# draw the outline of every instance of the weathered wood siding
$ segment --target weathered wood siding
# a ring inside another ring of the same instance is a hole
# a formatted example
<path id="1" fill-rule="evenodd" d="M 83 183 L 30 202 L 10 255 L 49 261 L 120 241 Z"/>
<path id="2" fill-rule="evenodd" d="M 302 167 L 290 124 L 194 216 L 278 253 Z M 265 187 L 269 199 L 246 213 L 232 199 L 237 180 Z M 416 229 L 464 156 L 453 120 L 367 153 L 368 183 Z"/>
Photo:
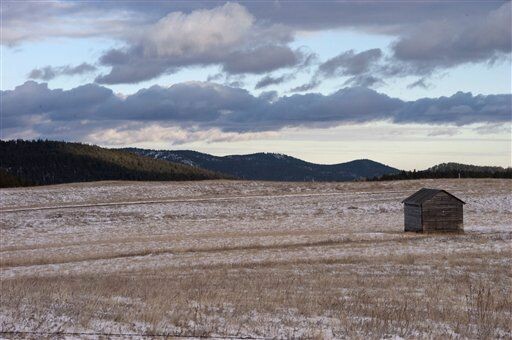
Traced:
<path id="1" fill-rule="evenodd" d="M 407 204 L 404 204 L 404 221 L 405 231 L 422 231 L 421 214 L 421 207 Z"/>
<path id="2" fill-rule="evenodd" d="M 463 230 L 463 204 L 453 197 L 444 192 L 440 192 L 432 198 L 422 204 L 422 225 L 424 231 L 450 231 Z"/>

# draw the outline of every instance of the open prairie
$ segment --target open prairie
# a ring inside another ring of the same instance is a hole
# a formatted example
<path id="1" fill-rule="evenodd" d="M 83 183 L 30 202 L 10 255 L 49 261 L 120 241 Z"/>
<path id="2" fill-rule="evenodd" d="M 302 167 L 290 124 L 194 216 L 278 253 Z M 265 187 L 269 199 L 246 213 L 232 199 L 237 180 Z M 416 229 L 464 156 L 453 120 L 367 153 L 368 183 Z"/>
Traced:
<path id="1" fill-rule="evenodd" d="M 118 335 L 122 337 L 152 335 L 171 336 L 353 338 L 411 337 L 432 338 L 512 338 L 512 180 L 460 179 L 387 182 L 297 183 L 224 181 L 185 182 L 103 182 L 1 190 L 0 220 L 1 234 L 1 293 L 0 332 L 7 337 L 39 337 L 54 333 L 82 336 Z M 444 188 L 464 200 L 464 233 L 454 234 L 403 233 L 403 208 L 400 201 L 422 187 Z"/>

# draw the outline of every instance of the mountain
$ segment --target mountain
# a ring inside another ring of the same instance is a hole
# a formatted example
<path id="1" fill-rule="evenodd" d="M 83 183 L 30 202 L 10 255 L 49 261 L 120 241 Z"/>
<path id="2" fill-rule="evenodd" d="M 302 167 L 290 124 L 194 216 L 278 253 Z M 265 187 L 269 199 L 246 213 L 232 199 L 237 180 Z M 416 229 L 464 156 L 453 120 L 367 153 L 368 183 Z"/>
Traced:
<path id="1" fill-rule="evenodd" d="M 36 185 L 105 180 L 142 180 L 146 181 L 157 180 L 199 180 L 220 178 L 225 176 L 195 167 L 145 157 L 129 152 L 104 148 L 85 144 L 50 141 L 29 141 L 17 140 L 15 141 L 0 141 L 0 152 L 2 156 L 0 160 L 0 186 L 16 186 L 29 184 Z"/>
<path id="2" fill-rule="evenodd" d="M 371 160 L 355 160 L 350 162 L 331 165 L 323 165 L 308 162 L 282 154 L 270 153 L 258 153 L 246 155 L 234 155 L 220 157 L 189 150 L 178 151 L 150 150 L 144 149 L 130 148 L 125 150 L 144 156 L 193 166 L 227 174 L 240 179 L 279 181 L 345 181 L 364 178 L 370 178 L 392 173 L 398 173 L 399 170 Z"/>
<path id="3" fill-rule="evenodd" d="M 449 163 L 442 163 L 424 170 L 416 171 L 402 171 L 398 173 L 379 176 L 374 177 L 372 180 L 391 180 L 414 179 L 439 178 L 512 178 L 512 168 L 506 168 L 495 166 L 481 166 L 451 162 Z"/>

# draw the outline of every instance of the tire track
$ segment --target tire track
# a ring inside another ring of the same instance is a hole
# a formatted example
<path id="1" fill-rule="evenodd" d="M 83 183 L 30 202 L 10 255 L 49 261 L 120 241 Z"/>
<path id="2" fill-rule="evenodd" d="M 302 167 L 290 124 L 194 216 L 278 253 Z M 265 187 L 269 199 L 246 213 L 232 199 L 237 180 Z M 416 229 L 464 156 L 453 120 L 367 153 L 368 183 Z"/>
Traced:
<path id="1" fill-rule="evenodd" d="M 146 205 L 168 203 L 204 202 L 213 201 L 224 201 L 244 199 L 258 199 L 279 198 L 302 197 L 334 196 L 350 195 L 357 194 L 375 195 L 384 194 L 402 193 L 404 191 L 381 191 L 377 192 L 359 192 L 355 193 L 339 192 L 321 193 L 299 194 L 266 195 L 255 195 L 241 196 L 219 197 L 194 198 L 180 199 L 155 200 L 143 201 L 133 201 L 111 202 L 88 204 L 76 204 L 56 206 L 30 207 L 0 209 L 0 213 L 10 213 L 30 211 L 55 210 L 64 209 L 84 208 L 101 207 L 118 206 L 141 205 Z"/>
<path id="2" fill-rule="evenodd" d="M 330 246 L 343 245 L 355 243 L 359 245 L 364 244 L 370 244 L 376 242 L 380 244 L 392 242 L 399 242 L 405 239 L 401 236 L 383 240 L 368 239 L 370 240 L 356 240 L 348 238 L 336 239 L 329 239 L 313 241 L 290 243 L 239 245 L 216 247 L 190 248 L 166 248 L 130 250 L 123 252 L 98 254 L 86 256 L 81 256 L 73 258 L 40 258 L 36 260 L 21 260 L 14 259 L 11 261 L 0 261 L 0 268 L 5 269 L 23 267 L 51 265 L 94 261 L 136 257 L 151 256 L 167 254 L 172 255 L 216 253 L 239 251 L 246 251 L 257 250 L 262 251 L 280 249 L 293 249 Z M 412 239 L 408 239 L 409 242 L 422 240 L 427 236 L 418 235 Z"/>

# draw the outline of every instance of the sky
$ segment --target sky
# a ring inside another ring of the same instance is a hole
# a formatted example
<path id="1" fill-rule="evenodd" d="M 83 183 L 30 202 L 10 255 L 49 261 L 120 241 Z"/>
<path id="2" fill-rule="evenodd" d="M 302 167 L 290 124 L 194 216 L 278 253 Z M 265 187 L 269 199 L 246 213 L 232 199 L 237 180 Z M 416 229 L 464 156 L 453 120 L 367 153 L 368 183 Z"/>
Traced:
<path id="1" fill-rule="evenodd" d="M 442 162 L 457 162 L 484 165 L 512 166 L 512 64 L 511 1 L 255 1 L 5 1 L 1 3 L 1 139 L 46 139 L 83 142 L 109 147 L 135 146 L 156 149 L 188 149 L 219 155 L 271 152 L 283 153 L 316 163 L 331 164 L 366 158 L 402 169 L 424 169 Z"/>

